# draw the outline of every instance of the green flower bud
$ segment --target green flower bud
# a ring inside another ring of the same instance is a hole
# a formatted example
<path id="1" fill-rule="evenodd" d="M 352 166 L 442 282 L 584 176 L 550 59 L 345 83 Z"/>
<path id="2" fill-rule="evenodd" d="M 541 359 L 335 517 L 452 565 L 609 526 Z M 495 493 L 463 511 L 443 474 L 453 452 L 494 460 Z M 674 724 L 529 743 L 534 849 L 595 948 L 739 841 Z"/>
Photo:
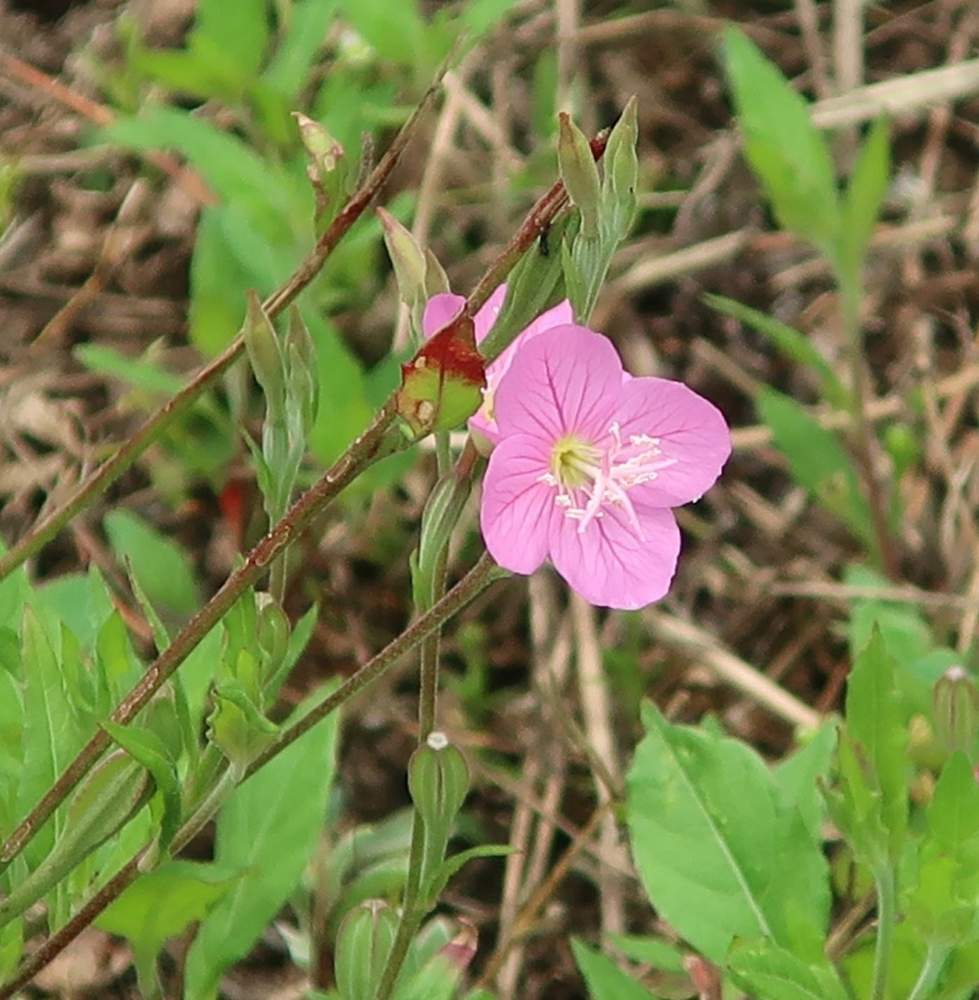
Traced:
<path id="1" fill-rule="evenodd" d="M 449 742 L 444 733 L 437 731 L 430 733 L 425 744 L 415 750 L 408 764 L 409 792 L 424 824 L 425 846 L 422 870 L 422 886 L 426 884 L 442 862 L 455 819 L 468 793 L 470 782 L 468 766 L 460 750 Z"/>
<path id="2" fill-rule="evenodd" d="M 572 201 L 579 210 L 582 220 L 582 233 L 587 238 L 597 238 L 599 234 L 600 179 L 588 139 L 563 111 L 559 116 L 558 158 L 561 176 Z"/>
<path id="3" fill-rule="evenodd" d="M 314 426 L 318 409 L 319 391 L 318 373 L 316 367 L 307 363 L 296 344 L 288 343 L 287 350 L 289 377 L 288 395 L 289 399 L 288 406 L 294 409 L 293 418 L 297 424 L 297 433 L 301 433 L 303 442 L 293 442 L 303 444 Z"/>
<path id="4" fill-rule="evenodd" d="M 978 729 L 979 715 L 979 694 L 974 681 L 963 666 L 954 665 L 948 668 L 933 688 L 933 705 L 935 728 L 940 739 L 950 752 L 961 750 L 971 759 Z"/>
<path id="5" fill-rule="evenodd" d="M 388 904 L 380 900 L 369 900 L 351 909 L 341 922 L 337 935 L 335 959 L 335 977 L 340 1000 L 373 1000 L 397 932 L 398 916 Z"/>
<path id="6" fill-rule="evenodd" d="M 917 462 L 921 454 L 921 445 L 913 430 L 907 424 L 901 423 L 889 424 L 884 433 L 884 441 L 885 447 L 894 465 L 895 478 L 899 478 L 912 466 Z"/>
<path id="7" fill-rule="evenodd" d="M 383 227 L 383 238 L 394 268 L 400 296 L 402 300 L 413 311 L 426 300 L 426 276 L 427 266 L 425 253 L 407 228 L 384 209 L 380 207 L 376 210 Z"/>
<path id="8" fill-rule="evenodd" d="M 269 410 L 280 414 L 284 401 L 285 384 L 283 356 L 276 332 L 264 310 L 257 294 L 253 289 L 247 293 L 247 311 L 243 332 L 246 348 L 253 371 L 265 394 Z"/>
<path id="9" fill-rule="evenodd" d="M 450 292 L 450 284 L 446 272 L 430 248 L 426 247 L 424 252 L 425 258 L 425 292 L 426 300 L 437 294 Z"/>
<path id="10" fill-rule="evenodd" d="M 300 133 L 300 137 L 309 157 L 310 163 L 314 164 L 319 174 L 334 171 L 344 154 L 343 147 L 328 131 L 322 124 L 310 118 L 301 112 L 296 111 L 291 114 L 296 120 Z"/>
<path id="11" fill-rule="evenodd" d="M 617 199 L 634 199 L 638 180 L 638 161 L 636 146 L 638 137 L 637 100 L 634 94 L 629 100 L 620 117 L 609 136 L 603 161 L 605 184 Z"/>
<path id="12" fill-rule="evenodd" d="M 416 607 L 421 608 L 430 606 L 433 580 L 440 554 L 444 551 L 470 493 L 471 482 L 468 476 L 460 480 L 453 472 L 437 482 L 428 498 L 422 516 L 418 551 L 413 571 L 413 588 Z"/>
<path id="13" fill-rule="evenodd" d="M 257 641 L 264 658 L 263 671 L 266 675 L 274 671 L 283 660 L 287 652 L 290 634 L 290 626 L 288 618 L 282 608 L 269 593 L 257 594 L 259 604 L 258 617 Z"/>
<path id="14" fill-rule="evenodd" d="M 339 205 L 346 181 L 346 173 L 344 149 L 336 139 L 319 123 L 299 112 L 293 112 L 307 156 L 306 172 L 315 192 L 317 220 L 321 220 L 330 205 Z"/>

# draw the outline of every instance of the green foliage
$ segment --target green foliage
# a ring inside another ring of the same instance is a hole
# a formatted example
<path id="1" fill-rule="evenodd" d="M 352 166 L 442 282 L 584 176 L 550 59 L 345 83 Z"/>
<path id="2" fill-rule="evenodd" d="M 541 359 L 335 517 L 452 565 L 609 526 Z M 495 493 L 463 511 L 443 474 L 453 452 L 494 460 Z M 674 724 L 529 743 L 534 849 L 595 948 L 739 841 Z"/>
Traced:
<path id="1" fill-rule="evenodd" d="M 806 963 L 790 951 L 767 942 L 757 945 L 735 947 L 729 958 L 731 977 L 734 983 L 751 994 L 771 1000 L 849 1000 L 848 995 L 836 971 L 826 962 Z"/>
<path id="2" fill-rule="evenodd" d="M 734 937 L 768 939 L 805 955 L 818 955 L 828 915 L 829 894 L 825 861 L 799 807 L 782 802 L 771 773 L 753 750 L 738 741 L 687 727 L 669 725 L 651 705 L 643 712 L 647 735 L 638 748 L 628 780 L 627 818 L 636 862 L 644 886 L 657 911 L 700 952 L 714 962 L 722 962 Z"/>
<path id="3" fill-rule="evenodd" d="M 223 871 L 215 865 L 186 861 L 171 861 L 143 875 L 127 888 L 98 918 L 97 925 L 106 932 L 126 937 L 131 943 L 143 997 L 161 996 L 156 971 L 156 958 L 169 938 L 179 935 L 191 921 L 200 921 L 231 889 L 240 875 Z"/>
<path id="4" fill-rule="evenodd" d="M 118 509 L 106 514 L 103 524 L 111 546 L 118 559 L 131 565 L 133 573 L 149 600 L 156 606 L 176 616 L 187 616 L 197 609 L 200 597 L 197 584 L 188 556 L 177 544 L 130 511 Z"/>
<path id="5" fill-rule="evenodd" d="M 757 398 L 757 405 L 763 421 L 771 429 L 775 445 L 786 457 L 794 479 L 828 509 L 842 519 L 860 539 L 868 541 L 873 538 L 870 511 L 852 462 L 836 434 L 825 428 L 795 400 L 772 389 L 764 388 Z"/>
<path id="6" fill-rule="evenodd" d="M 607 957 L 591 949 L 578 939 L 572 939 L 571 944 L 575 959 L 588 987 L 592 1000 L 656 1000 L 653 995 L 624 972 Z"/>
<path id="7" fill-rule="evenodd" d="M 194 997 L 214 996 L 223 971 L 252 947 L 268 922 L 286 902 L 297 885 L 322 828 L 334 767 L 337 724 L 335 715 L 318 724 L 236 790 L 221 811 L 217 824 L 215 860 L 220 867 L 245 873 L 202 923 L 187 959 L 187 991 Z"/>
<path id="8" fill-rule="evenodd" d="M 780 224 L 812 242 L 825 252 L 832 252 L 839 238 L 842 226 L 834 169 L 826 143 L 810 120 L 806 101 L 794 91 L 774 64 L 768 61 L 745 35 L 731 27 L 724 36 L 724 64 L 745 143 L 745 154 L 771 203 Z"/>
<path id="9" fill-rule="evenodd" d="M 817 376 L 822 393 L 829 401 L 841 407 L 849 401 L 849 394 L 831 365 L 803 333 L 757 310 L 731 299 L 715 294 L 705 294 L 704 301 L 715 310 L 743 322 L 767 338 L 775 348 L 789 359 L 811 370 Z"/>

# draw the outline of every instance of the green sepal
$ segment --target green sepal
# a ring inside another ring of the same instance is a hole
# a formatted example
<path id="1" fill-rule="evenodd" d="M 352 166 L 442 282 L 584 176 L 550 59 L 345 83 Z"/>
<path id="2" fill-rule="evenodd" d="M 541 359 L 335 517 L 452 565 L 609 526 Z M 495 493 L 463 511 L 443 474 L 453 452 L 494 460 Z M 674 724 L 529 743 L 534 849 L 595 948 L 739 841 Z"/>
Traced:
<path id="1" fill-rule="evenodd" d="M 482 400 L 482 390 L 485 386 L 485 364 L 476 348 L 473 320 L 463 312 L 426 342 L 411 361 L 402 366 L 402 384 L 397 395 L 397 410 L 416 438 L 438 430 L 447 430 L 457 426 L 478 410 Z"/>

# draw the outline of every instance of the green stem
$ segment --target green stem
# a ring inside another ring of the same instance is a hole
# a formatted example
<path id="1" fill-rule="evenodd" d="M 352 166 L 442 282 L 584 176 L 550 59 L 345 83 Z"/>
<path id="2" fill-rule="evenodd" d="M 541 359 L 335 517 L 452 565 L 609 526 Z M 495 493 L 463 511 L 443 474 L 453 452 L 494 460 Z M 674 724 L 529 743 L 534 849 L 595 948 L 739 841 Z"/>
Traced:
<path id="1" fill-rule="evenodd" d="M 874 874 L 877 888 L 877 930 L 871 996 L 871 1000 L 885 1000 L 887 993 L 887 983 L 890 969 L 894 927 L 896 919 L 896 886 L 893 866 L 889 863 Z"/>
<path id="2" fill-rule="evenodd" d="M 386 961 L 383 973 L 373 1000 L 388 1000 L 391 996 L 420 921 L 418 902 L 425 844 L 424 824 L 417 808 L 413 815 L 412 833 L 409 856 L 408 876 L 405 887 L 401 916 L 397 932 Z"/>
<path id="3" fill-rule="evenodd" d="M 938 979 L 950 950 L 947 945 L 930 942 L 927 949 L 925 961 L 908 1000 L 927 1000 Z"/>

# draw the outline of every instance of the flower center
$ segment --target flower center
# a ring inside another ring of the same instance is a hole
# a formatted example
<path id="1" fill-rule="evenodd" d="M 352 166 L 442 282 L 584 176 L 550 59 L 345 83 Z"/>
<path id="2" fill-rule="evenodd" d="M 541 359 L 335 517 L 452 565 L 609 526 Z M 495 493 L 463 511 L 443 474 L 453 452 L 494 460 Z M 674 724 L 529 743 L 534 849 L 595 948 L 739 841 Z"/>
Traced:
<path id="1" fill-rule="evenodd" d="M 675 464 L 677 459 L 663 457 L 659 439 L 645 434 L 631 435 L 624 441 L 617 421 L 609 426 L 610 441 L 602 445 L 590 443 L 575 435 L 567 435 L 556 442 L 551 450 L 550 471 L 541 476 L 539 480 L 555 488 L 554 504 L 564 509 L 565 516 L 578 521 L 578 532 L 583 533 L 591 522 L 604 516 L 604 507 L 615 506 L 622 508 L 639 538 L 643 537 L 641 525 L 628 493 L 633 487 L 655 480 L 660 471 Z"/>
<path id="2" fill-rule="evenodd" d="M 565 491 L 578 489 L 584 486 L 592 479 L 599 468 L 602 454 L 600 449 L 590 445 L 573 435 L 567 435 L 555 444 L 552 451 L 550 466 L 552 475 L 557 485 Z"/>

